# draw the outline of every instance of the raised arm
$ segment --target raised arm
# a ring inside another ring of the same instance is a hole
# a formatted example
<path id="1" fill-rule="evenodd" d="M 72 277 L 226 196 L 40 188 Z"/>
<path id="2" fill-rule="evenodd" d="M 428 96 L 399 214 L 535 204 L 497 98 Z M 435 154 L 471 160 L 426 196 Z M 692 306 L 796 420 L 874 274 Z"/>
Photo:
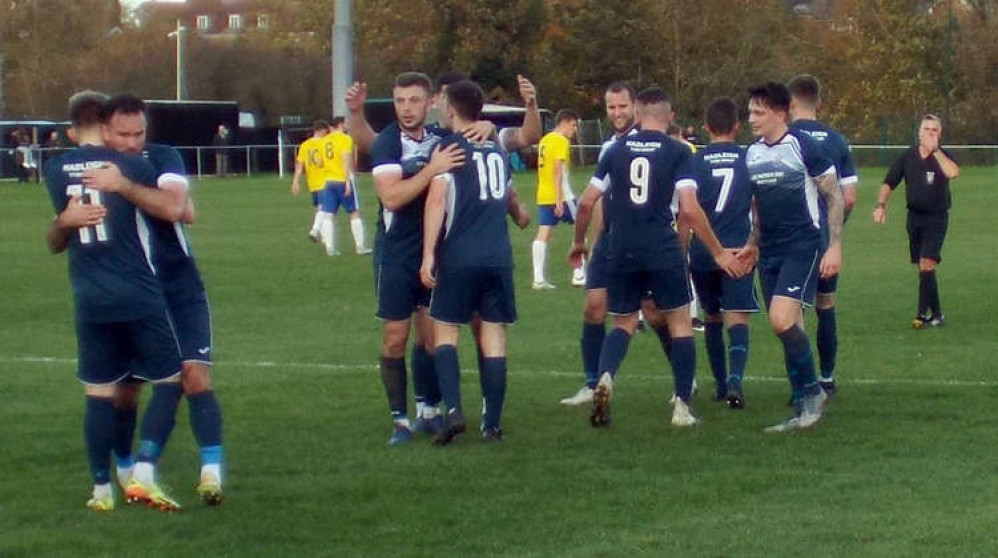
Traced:
<path id="1" fill-rule="evenodd" d="M 948 179 L 956 179 L 959 175 L 959 166 L 940 149 L 937 148 L 933 154 L 941 169 Z"/>
<path id="2" fill-rule="evenodd" d="M 367 84 L 363 82 L 354 82 L 347 91 L 345 98 L 345 102 L 348 113 L 346 121 L 349 132 L 359 152 L 368 152 L 377 135 L 366 120 L 363 109 L 366 98 Z"/>
<path id="3" fill-rule="evenodd" d="M 537 102 L 535 85 L 522 75 L 517 75 L 519 93 L 524 102 L 525 111 L 523 123 L 520 128 L 515 128 L 507 138 L 504 146 L 507 151 L 516 151 L 534 145 L 542 136 L 542 123 Z"/>

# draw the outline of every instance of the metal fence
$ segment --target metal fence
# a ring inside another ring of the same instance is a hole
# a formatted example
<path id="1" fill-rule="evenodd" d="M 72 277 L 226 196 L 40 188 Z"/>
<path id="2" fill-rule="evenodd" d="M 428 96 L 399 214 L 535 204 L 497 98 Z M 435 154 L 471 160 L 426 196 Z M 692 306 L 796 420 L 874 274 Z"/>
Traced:
<path id="1" fill-rule="evenodd" d="M 246 176 L 277 173 L 281 176 L 293 173 L 297 145 L 291 144 L 231 146 L 222 148 L 211 146 L 182 146 L 176 147 L 182 154 L 188 174 L 195 177 L 217 176 L 219 162 L 216 157 L 221 152 L 228 154 L 228 174 Z M 852 145 L 852 152 L 857 167 L 887 167 L 908 145 Z M 944 145 L 945 149 L 954 155 L 959 164 L 975 166 L 998 166 L 998 145 Z M 586 142 L 572 146 L 572 165 L 577 166 L 590 166 L 596 163 L 601 144 L 587 137 L 602 130 L 597 129 L 586 132 Z M 14 149 L 2 149 L 0 153 L 0 179 L 24 178 L 33 181 L 41 179 L 38 170 L 29 171 L 29 177 L 16 163 Z M 67 150 L 63 148 L 34 148 L 33 152 L 36 169 L 41 169 L 47 160 Z"/>

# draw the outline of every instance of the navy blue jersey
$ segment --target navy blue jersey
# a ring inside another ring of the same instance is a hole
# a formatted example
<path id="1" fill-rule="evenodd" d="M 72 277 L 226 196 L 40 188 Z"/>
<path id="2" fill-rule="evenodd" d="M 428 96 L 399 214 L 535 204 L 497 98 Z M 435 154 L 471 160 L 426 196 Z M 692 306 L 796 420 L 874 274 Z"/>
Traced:
<path id="1" fill-rule="evenodd" d="M 761 137 L 747 147 L 746 163 L 753 186 L 759 215 L 761 258 L 778 257 L 792 251 L 812 251 L 821 248 L 823 243 L 818 202 L 819 194 L 813 177 L 835 172 L 835 168 L 819 144 L 804 132 L 789 130 L 776 143 L 769 145 Z"/>
<path id="2" fill-rule="evenodd" d="M 839 132 L 815 120 L 799 119 L 790 124 L 790 129 L 796 129 L 804 132 L 821 144 L 826 151 L 826 155 L 835 166 L 841 186 L 853 186 L 858 182 L 858 178 L 848 142 Z"/>
<path id="3" fill-rule="evenodd" d="M 696 187 L 691 165 L 691 153 L 688 147 L 657 131 L 641 131 L 618 139 L 601 158 L 590 184 L 603 192 L 604 214 L 610 225 L 610 237 L 608 247 L 608 259 L 617 270 L 624 271 L 662 269 L 668 266 L 670 252 L 678 249 L 678 237 L 672 226 L 674 218 L 669 206 L 676 188 Z"/>
<path id="4" fill-rule="evenodd" d="M 204 290 L 182 222 L 172 223 L 147 215 L 152 240 L 152 261 L 167 297 L 172 298 L 186 294 L 197 296 Z M 154 167 L 158 184 L 169 181 L 181 182 L 188 186 L 182 159 L 178 151 L 170 146 L 159 144 L 148 144 L 141 155 Z"/>
<path id="5" fill-rule="evenodd" d="M 380 205 L 374 254 L 376 265 L 383 263 L 408 266 L 417 268 L 421 265 L 423 228 L 423 217 L 426 196 L 424 192 L 404 206 L 392 212 Z M 370 149 L 370 156 L 373 175 L 388 172 L 400 172 L 405 179 L 411 177 L 426 165 L 434 148 L 446 132 L 435 126 L 425 128 L 421 139 L 415 139 L 402 132 L 397 123 L 392 123 L 380 132 Z"/>
<path id="6" fill-rule="evenodd" d="M 698 188 L 698 200 L 709 220 L 711 227 L 722 246 L 726 248 L 740 247 L 744 245 L 750 232 L 750 218 L 753 187 L 745 161 L 745 149 L 733 143 L 726 142 L 709 144 L 697 152 L 692 159 Z M 694 237 L 690 247 L 690 268 L 706 271 L 718 269 L 714 259 L 700 240 Z"/>
<path id="7" fill-rule="evenodd" d="M 89 168 L 98 168 L 108 163 L 116 163 L 124 176 L 133 182 L 148 187 L 156 187 L 156 174 L 152 167 L 140 157 L 121 154 L 103 147 L 83 146 L 48 162 L 44 170 L 45 183 L 57 214 L 64 210 L 72 196 L 81 196 L 84 202 L 103 204 L 107 210 L 106 216 L 98 225 L 79 229 L 71 233 L 68 241 L 69 275 L 74 297 L 77 322 L 102 323 L 135 320 L 163 311 L 165 307 L 161 290 L 150 260 L 148 227 L 137 208 L 120 195 L 85 189 L 81 183 L 82 172 Z"/>
<path id="8" fill-rule="evenodd" d="M 448 182 L 447 211 L 444 239 L 439 249 L 439 268 L 446 269 L 465 267 L 490 267 L 513 268 L 512 255 L 506 218 L 512 174 L 507 155 L 494 143 L 472 144 L 458 134 L 452 134 L 441 141 L 441 147 L 456 143 L 465 150 L 467 163 L 445 175 Z"/>

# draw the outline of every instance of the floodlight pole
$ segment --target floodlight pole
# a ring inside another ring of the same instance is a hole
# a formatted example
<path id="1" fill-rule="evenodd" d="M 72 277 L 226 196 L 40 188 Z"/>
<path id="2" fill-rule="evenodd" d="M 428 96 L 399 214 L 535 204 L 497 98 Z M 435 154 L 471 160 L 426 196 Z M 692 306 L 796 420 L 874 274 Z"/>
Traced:
<path id="1" fill-rule="evenodd" d="M 186 96 L 185 71 L 185 57 L 184 36 L 187 32 L 187 28 L 183 26 L 182 20 L 178 18 L 176 30 L 168 34 L 168 37 L 176 39 L 176 101 L 184 100 Z"/>
<path id="2" fill-rule="evenodd" d="M 347 89 L 353 80 L 353 32 L 351 10 L 351 0 L 336 0 L 334 10 L 334 23 L 331 30 L 331 36 L 332 112 L 333 116 L 346 116 L 345 95 Z"/>

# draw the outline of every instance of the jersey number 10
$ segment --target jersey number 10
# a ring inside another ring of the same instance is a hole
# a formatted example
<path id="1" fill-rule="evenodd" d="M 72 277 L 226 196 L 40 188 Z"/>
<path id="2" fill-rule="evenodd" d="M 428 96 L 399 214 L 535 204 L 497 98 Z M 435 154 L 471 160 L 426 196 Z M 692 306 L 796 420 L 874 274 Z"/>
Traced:
<path id="1" fill-rule="evenodd" d="M 480 187 L 480 194 L 479 199 L 483 201 L 488 200 L 490 194 L 493 199 L 499 200 L 505 198 L 505 190 L 507 181 L 505 161 L 501 155 L 495 152 L 491 152 L 486 155 L 480 152 L 474 152 L 473 156 L 477 169 Z"/>
<path id="2" fill-rule="evenodd" d="M 81 244 L 89 244 L 93 242 L 95 237 L 97 242 L 107 242 L 108 238 L 104 219 L 101 219 L 97 224 L 92 227 L 93 233 L 91 235 L 91 227 L 81 227 L 78 229 L 79 239 Z M 101 192 L 97 190 L 88 189 L 79 184 L 71 184 L 66 187 L 66 194 L 71 197 L 80 197 L 83 204 L 101 204 Z"/>

